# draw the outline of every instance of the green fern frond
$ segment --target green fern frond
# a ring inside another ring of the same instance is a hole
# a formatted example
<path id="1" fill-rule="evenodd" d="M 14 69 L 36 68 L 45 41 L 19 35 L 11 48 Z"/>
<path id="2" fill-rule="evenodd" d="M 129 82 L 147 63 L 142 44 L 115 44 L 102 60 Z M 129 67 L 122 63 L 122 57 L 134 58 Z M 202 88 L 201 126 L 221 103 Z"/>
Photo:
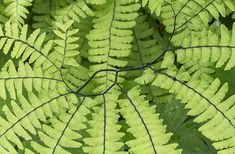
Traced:
<path id="1" fill-rule="evenodd" d="M 149 8 L 151 13 L 153 14 L 154 12 L 158 17 L 160 15 L 161 11 L 162 8 L 161 8 L 164 3 L 164 1 L 162 0 L 157 1 L 153 0 L 142 0 L 142 7 L 148 6 L 146 7 Z"/>
<path id="2" fill-rule="evenodd" d="M 167 2 L 162 8 L 162 12 L 160 16 L 162 19 L 163 23 L 166 27 L 167 32 L 172 32 L 175 25 L 175 30 L 176 32 L 173 38 L 172 37 L 172 42 L 176 45 L 181 45 L 181 38 L 187 37 L 190 33 L 191 31 L 195 31 L 199 32 L 205 28 L 203 27 L 208 27 L 208 23 L 213 19 L 211 18 L 219 19 L 219 15 L 225 16 L 228 9 L 233 11 L 234 9 L 234 2 L 231 0 L 219 1 L 221 0 L 209 0 L 211 1 L 204 0 L 200 1 L 190 0 L 185 0 L 181 1 L 173 1 L 170 6 Z"/>
<path id="3" fill-rule="evenodd" d="M 54 47 L 55 51 L 51 55 L 52 58 L 55 57 L 53 60 L 57 65 L 60 69 L 61 68 L 68 66 L 77 66 L 79 65 L 74 58 L 75 56 L 79 54 L 79 52 L 75 50 L 79 47 L 78 46 L 75 42 L 79 39 L 78 37 L 74 36 L 79 30 L 78 29 L 70 30 L 69 29 L 70 26 L 72 25 L 73 21 L 70 21 L 65 24 L 63 24 L 57 23 L 57 27 L 60 29 L 54 31 L 58 39 L 55 40 L 56 46 Z"/>
<path id="4" fill-rule="evenodd" d="M 52 26 L 55 25 L 52 23 L 57 22 L 65 22 L 68 20 L 73 20 L 77 22 L 78 23 L 82 20 L 80 19 L 86 18 L 89 16 L 93 16 L 93 11 L 87 5 L 83 0 L 73 1 L 67 0 L 69 1 L 60 1 L 56 0 L 48 1 L 40 0 L 42 1 L 35 1 L 33 7 L 34 5 L 33 12 L 34 12 L 33 19 L 36 22 L 33 24 L 33 28 L 36 29 L 40 28 L 43 32 L 52 32 L 56 27 Z"/>
<path id="5" fill-rule="evenodd" d="M 118 94 L 114 94 L 112 91 L 112 94 L 108 94 L 101 96 L 94 101 L 101 102 L 102 105 L 96 106 L 94 108 L 94 113 L 92 113 L 92 120 L 88 121 L 88 125 L 89 125 L 88 129 L 86 131 L 90 134 L 89 138 L 85 138 L 84 141 L 88 146 L 89 147 L 84 147 L 84 152 L 92 154 L 99 153 L 104 153 L 123 154 L 127 152 L 121 152 L 122 148 L 124 144 L 121 142 L 121 138 L 125 135 L 123 133 L 117 132 L 120 130 L 121 126 L 117 124 L 119 118 L 117 106 Z M 101 103 L 97 103 L 95 104 L 99 104 Z"/>
<path id="6" fill-rule="evenodd" d="M 26 7 L 31 6 L 32 4 L 32 0 L 20 0 L 22 1 L 14 0 L 4 0 L 4 2 L 7 6 L 5 10 L 5 13 L 8 18 L 9 16 L 9 20 L 14 23 L 15 23 L 19 26 L 21 26 L 25 24 L 24 18 L 25 19 L 26 19 L 28 14 L 29 14 L 29 12 Z"/>
<path id="7" fill-rule="evenodd" d="M 85 18 L 89 16 L 93 16 L 94 14 L 92 10 L 87 5 L 84 1 L 85 0 L 78 0 L 74 2 L 73 2 L 69 5 L 64 8 L 60 9 L 56 11 L 55 10 L 55 15 L 54 15 L 56 20 L 62 22 L 62 21 L 66 22 L 68 20 L 73 20 L 77 22 L 80 22 L 81 18 Z"/>
<path id="8" fill-rule="evenodd" d="M 224 84 L 220 89 L 220 80 L 216 79 L 212 81 L 206 79 L 196 80 L 193 78 L 186 83 L 182 82 L 182 78 L 185 78 L 183 74 L 178 72 L 172 71 L 173 72 L 163 73 L 158 75 L 153 84 L 153 85 L 168 89 L 170 93 L 176 93 L 176 98 L 181 100 L 181 102 L 186 104 L 185 107 L 189 109 L 188 115 L 197 116 L 193 121 L 204 124 L 198 130 L 202 132 L 203 136 L 204 135 L 213 141 L 215 141 L 214 146 L 218 151 L 220 153 L 232 153 L 234 150 L 234 146 L 229 141 L 234 139 L 235 130 L 234 115 L 230 112 L 234 109 L 230 109 L 234 104 L 233 100 L 234 96 L 232 96 L 226 100 L 222 101 L 228 89 L 228 85 Z M 217 133 L 223 131 L 220 135 L 216 135 Z M 231 114 L 226 114 L 229 112 Z M 164 83 L 162 82 L 164 79 Z M 230 104 L 227 106 L 225 105 Z"/>
<path id="9" fill-rule="evenodd" d="M 79 46 L 77 50 L 80 52 L 77 56 L 76 54 L 75 60 L 80 64 L 78 67 L 70 66 L 69 67 L 65 76 L 65 80 L 69 82 L 71 85 L 69 86 L 73 89 L 77 89 L 75 88 L 82 86 L 83 82 L 89 78 L 89 73 L 90 73 L 89 69 L 85 68 L 87 67 L 82 65 L 84 59 L 87 59 L 88 55 L 88 41 L 86 38 L 86 36 L 91 28 L 92 28 L 92 24 L 91 21 L 87 20 L 83 20 L 78 24 L 73 25 L 79 29 L 79 30 L 77 34 L 75 35 L 79 37 L 79 39 L 77 42 Z M 84 60 L 86 61 L 88 60 Z M 78 71 L 79 70 L 81 71 Z M 84 73 L 81 73 L 82 72 Z"/>
<path id="10" fill-rule="evenodd" d="M 235 40 L 234 36 L 235 32 L 235 24 L 233 24 L 233 28 L 231 33 L 224 25 L 220 25 L 220 35 L 218 36 L 212 32 L 210 31 L 203 30 L 199 35 L 192 33 L 190 37 L 187 38 L 182 41 L 182 48 L 176 49 L 175 52 L 177 55 L 177 61 L 183 64 L 184 64 L 190 61 L 198 62 L 203 64 L 204 63 L 216 63 L 216 68 L 221 67 L 225 65 L 225 70 L 229 70 L 233 68 L 235 66 L 234 53 L 235 43 L 234 45 Z"/>
<path id="11" fill-rule="evenodd" d="M 50 58 L 60 71 L 61 78 L 64 80 L 68 75 L 65 75 L 69 73 L 69 75 L 72 74 L 68 71 L 70 71 L 70 67 L 74 67 L 79 70 L 85 73 L 86 69 L 81 68 L 83 67 L 79 67 L 79 65 L 76 60 L 76 56 L 80 53 L 77 50 L 79 46 L 77 43 L 77 42 L 79 38 L 74 34 L 77 34 L 79 30 L 77 29 L 71 30 L 69 29 L 73 23 L 74 22 L 70 20 L 65 24 L 57 23 L 58 30 L 55 30 L 54 32 L 57 37 L 58 38 L 54 41 L 56 45 L 54 46 L 54 50 L 49 56 Z M 47 62 L 49 63 L 45 63 L 45 67 L 49 68 L 52 63 Z M 81 78 L 84 79 L 84 78 L 85 77 Z"/>
<path id="12" fill-rule="evenodd" d="M 3 108 L 4 113 L 6 118 L 1 117 L 0 121 L 1 125 L 0 138 L 3 142 L 0 143 L 1 147 L 8 153 L 16 153 L 14 146 L 16 146 L 23 151 L 24 147 L 19 139 L 22 138 L 27 141 L 32 140 L 31 134 L 37 135 L 36 128 L 42 128 L 41 122 L 46 122 L 48 117 L 52 117 L 54 111 L 58 111 L 55 109 L 62 109 L 62 107 L 67 107 L 65 103 L 65 97 L 69 93 L 59 94 L 56 92 L 51 91 L 50 96 L 45 94 L 49 93 L 44 90 L 39 97 L 32 93 L 33 92 L 28 93 L 28 99 L 22 95 L 18 95 L 17 100 L 15 101 L 11 101 L 11 109 L 6 104 Z"/>
<path id="13" fill-rule="evenodd" d="M 110 0 L 101 8 L 95 12 L 96 18 L 93 20 L 94 24 L 93 28 L 87 36 L 88 40 L 88 43 L 90 47 L 89 52 L 89 61 L 96 64 L 90 67 L 92 71 L 96 71 L 102 69 L 115 69 L 115 67 L 121 68 L 127 65 L 127 61 L 124 60 L 123 57 L 127 57 L 131 51 L 131 43 L 133 39 L 132 36 L 132 29 L 135 24 L 135 19 L 137 16 L 137 10 L 139 9 L 139 5 L 137 3 L 133 3 L 133 0 L 124 1 Z M 107 73 L 103 73 L 96 78 L 96 82 L 101 86 L 96 89 L 98 92 L 103 90 L 109 86 L 115 79 L 115 74 L 108 72 Z"/>
<path id="14" fill-rule="evenodd" d="M 22 95 L 25 88 L 28 92 L 32 92 L 33 88 L 39 93 L 43 90 L 47 90 L 57 88 L 55 87 L 58 83 L 56 82 L 64 83 L 62 82 L 64 81 L 60 80 L 60 76 L 53 76 L 53 77 L 48 74 L 44 74 L 44 73 L 41 67 L 36 67 L 32 68 L 28 63 L 23 63 L 21 60 L 18 65 L 18 70 L 16 70 L 15 66 L 12 61 L 8 61 L 4 67 L 2 69 L 0 73 L 0 85 L 1 91 L 0 96 L 4 99 L 8 98 L 7 97 L 7 91 L 12 99 L 16 100 L 16 95 Z M 51 85 L 50 87 L 48 86 Z"/>
<path id="15" fill-rule="evenodd" d="M 11 52 L 11 57 L 14 58 L 18 58 L 22 56 L 21 60 L 26 61 L 29 57 L 29 62 L 32 63 L 36 62 L 38 64 L 36 65 L 41 65 L 44 61 L 48 60 L 50 61 L 47 56 L 52 46 L 53 41 L 48 41 L 44 46 L 44 41 L 46 34 L 44 33 L 40 34 L 39 35 L 40 31 L 39 29 L 34 31 L 33 33 L 28 36 L 27 33 L 28 27 L 29 26 L 25 25 L 20 29 L 18 28 L 16 24 L 10 24 L 8 21 L 5 26 L 5 32 L 0 26 L 0 49 L 4 51 L 2 52 L 5 54 L 9 54 L 7 53 Z"/>
<path id="16" fill-rule="evenodd" d="M 77 132 L 83 129 L 86 129 L 87 127 L 83 122 L 87 121 L 86 115 L 90 113 L 89 107 L 92 105 L 84 98 L 79 102 L 77 98 L 75 96 L 73 100 L 74 105 L 72 109 L 67 112 L 69 113 L 64 113 L 62 114 L 57 118 L 54 117 L 49 120 L 51 122 L 51 126 L 45 125 L 42 126 L 42 131 L 38 132 L 38 135 L 40 139 L 43 143 L 42 144 L 38 142 L 38 143 L 34 141 L 31 143 L 32 146 L 37 152 L 42 153 L 71 153 L 69 149 L 72 148 L 79 148 L 83 145 L 81 141 L 79 141 L 82 137 L 80 133 Z M 76 105 L 77 107 L 74 106 Z"/>
<path id="17" fill-rule="evenodd" d="M 136 87 L 132 89 L 127 93 L 123 88 L 122 90 L 124 94 L 125 94 L 127 98 L 119 101 L 120 106 L 122 107 L 121 112 L 130 127 L 128 130 L 135 138 L 135 139 L 129 141 L 128 140 L 126 144 L 130 147 L 129 152 L 137 154 L 142 153 L 175 153 L 173 154 L 181 153 L 181 150 L 176 150 L 177 144 L 170 144 L 169 142 L 171 135 L 170 133 L 166 133 L 166 127 L 162 124 L 162 120 L 159 119 L 159 114 L 155 114 L 155 108 L 154 106 L 150 106 L 148 101 L 145 100 L 145 97 L 140 95 L 140 90 Z"/>

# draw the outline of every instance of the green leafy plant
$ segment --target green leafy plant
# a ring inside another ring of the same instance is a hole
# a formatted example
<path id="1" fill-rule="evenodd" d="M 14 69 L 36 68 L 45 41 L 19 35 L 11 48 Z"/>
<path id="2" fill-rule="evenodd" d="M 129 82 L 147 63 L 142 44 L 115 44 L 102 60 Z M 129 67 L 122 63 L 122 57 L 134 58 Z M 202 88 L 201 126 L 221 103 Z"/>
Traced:
<path id="1" fill-rule="evenodd" d="M 234 84 L 235 48 L 235 26 L 234 22 L 235 4 L 234 0 L 97 0 L 0 0 L 0 69 L 0 153 L 20 153 L 29 154 L 33 153 L 56 154 L 78 153 L 101 154 L 127 153 L 138 154 L 175 154 L 179 153 L 190 154 L 207 154 L 211 153 L 235 154 L 235 107 Z"/>

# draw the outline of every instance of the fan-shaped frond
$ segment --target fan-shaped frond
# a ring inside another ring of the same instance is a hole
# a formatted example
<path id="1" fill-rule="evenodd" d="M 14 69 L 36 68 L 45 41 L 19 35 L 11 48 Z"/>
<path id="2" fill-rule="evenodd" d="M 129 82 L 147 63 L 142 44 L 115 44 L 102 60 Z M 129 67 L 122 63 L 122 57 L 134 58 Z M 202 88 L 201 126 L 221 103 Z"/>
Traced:
<path id="1" fill-rule="evenodd" d="M 232 24 L 235 10 L 234 0 L 34 0 L 0 0 L 0 113 L 0 153 L 27 154 L 86 154 L 170 154 L 187 153 L 189 148 L 194 153 L 201 153 L 202 149 L 206 149 L 208 154 L 215 151 L 222 154 L 234 154 L 235 148 L 235 96 L 230 92 L 234 89 L 232 77 L 223 78 L 221 74 L 230 76 L 234 76 L 233 71 L 219 72 L 232 69 L 235 65 L 234 53 L 235 43 L 235 24 Z M 228 86 L 226 79 L 232 84 Z M 220 70 L 216 68 L 225 66 Z"/>

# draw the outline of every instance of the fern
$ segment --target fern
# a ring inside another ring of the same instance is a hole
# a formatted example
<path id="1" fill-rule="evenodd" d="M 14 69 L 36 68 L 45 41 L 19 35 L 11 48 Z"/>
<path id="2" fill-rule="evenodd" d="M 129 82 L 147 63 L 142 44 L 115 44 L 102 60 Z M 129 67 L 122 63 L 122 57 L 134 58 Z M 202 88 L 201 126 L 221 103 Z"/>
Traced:
<path id="1" fill-rule="evenodd" d="M 84 152 L 89 153 L 123 153 L 117 151 L 122 148 L 123 144 L 120 140 L 123 135 L 125 134 L 118 132 L 121 127 L 121 126 L 117 124 L 118 122 L 119 115 L 118 114 L 118 109 L 116 109 L 117 104 L 118 94 L 106 94 L 108 95 L 103 95 L 103 99 L 102 97 L 97 98 L 96 102 L 98 103 L 94 103 L 99 105 L 94 107 L 95 113 L 92 113 L 92 120 L 88 121 L 89 130 L 88 128 L 87 131 L 89 133 L 89 137 L 85 138 L 84 141 L 88 146 L 89 147 L 84 147 Z M 103 102 L 101 106 L 98 102 Z M 107 117 L 111 117 L 108 120 Z M 97 128 L 100 128 L 98 132 Z"/>
<path id="2" fill-rule="evenodd" d="M 6 7 L 4 11 L 5 11 L 6 17 L 7 15 L 10 19 L 9 20 L 13 22 L 14 23 L 15 23 L 20 26 L 25 24 L 24 19 L 28 18 L 27 17 L 27 14 L 29 14 L 29 12 L 26 7 L 31 6 L 32 0 L 24 0 L 20 1 L 16 0 L 4 0 L 4 2 L 6 5 Z"/>
<path id="3" fill-rule="evenodd" d="M 192 60 L 197 59 L 196 61 L 200 61 L 200 63 L 205 63 L 216 62 L 216 67 L 220 67 L 224 65 L 225 65 L 225 70 L 229 70 L 234 67 L 233 52 L 232 52 L 234 48 L 234 40 L 233 35 L 235 27 L 235 25 L 233 25 L 232 37 L 230 37 L 228 29 L 223 25 L 221 25 L 220 28 L 220 32 L 219 36 L 210 31 L 202 31 L 201 34 L 197 35 L 192 34 L 192 40 L 195 40 L 194 42 L 190 41 L 186 39 L 182 41 L 182 46 L 186 47 L 188 43 L 185 42 L 191 42 L 188 44 L 190 44 L 188 49 L 185 49 L 186 52 L 180 52 L 184 49 L 180 49 L 175 53 L 179 56 L 177 56 L 179 62 L 186 63 L 182 61 L 186 60 L 184 59 L 191 60 Z M 190 53 L 195 54 L 192 59 L 191 58 Z M 187 58 L 182 55 L 187 52 Z M 189 51 L 190 49 L 194 49 L 193 51 Z M 194 39 L 194 37 L 197 37 L 197 39 Z M 200 55 L 195 55 L 198 53 Z M 217 50 L 216 52 L 214 51 Z"/>
<path id="4" fill-rule="evenodd" d="M 85 2 L 81 0 L 82 1 L 77 1 L 72 3 L 64 8 L 60 9 L 55 11 L 55 16 L 56 20 L 61 21 L 59 20 L 66 21 L 69 19 L 72 20 L 70 19 L 77 21 L 75 22 L 80 22 L 81 17 L 82 18 L 86 18 L 88 16 L 93 16 L 93 11 L 87 6 Z"/>
<path id="5" fill-rule="evenodd" d="M 0 54 L 1 58 L 0 83 L 0 153 L 11 153 L 30 154 L 34 153 L 65 154 L 81 153 L 88 154 L 125 154 L 129 153 L 138 154 L 218 153 L 225 154 L 235 154 L 235 99 L 232 76 L 235 64 L 234 56 L 235 28 L 233 21 L 234 15 L 234 1 L 230 0 L 179 0 L 161 0 L 157 1 L 147 0 L 42 0 L 35 1 L 27 0 L 0 0 Z"/>
<path id="6" fill-rule="evenodd" d="M 175 30 L 176 32 L 172 41 L 175 45 L 181 45 L 181 39 L 177 39 L 180 38 L 186 37 L 191 33 L 189 32 L 193 31 L 199 32 L 204 29 L 204 27 L 208 27 L 208 24 L 213 18 L 218 19 L 220 15 L 225 16 L 226 16 L 226 10 L 230 10 L 234 11 L 234 2 L 231 0 L 227 0 L 223 1 L 217 0 L 206 1 L 206 0 L 201 1 L 189 0 L 186 0 L 182 1 L 175 1 L 173 2 L 174 8 L 171 8 L 170 5 L 166 4 L 162 7 L 162 13 L 160 16 L 163 20 L 163 22 L 166 26 L 166 30 L 170 32 L 174 29 L 174 25 L 175 26 Z M 169 10 L 173 10 L 171 9 L 175 10 L 169 12 Z"/>
<path id="7" fill-rule="evenodd" d="M 120 100 L 120 106 L 122 107 L 122 111 L 121 112 L 126 120 L 127 118 L 127 123 L 130 127 L 131 128 L 127 131 L 130 131 L 136 139 L 128 141 L 127 144 L 130 148 L 129 152 L 136 153 L 181 153 L 180 150 L 174 150 L 177 146 L 177 144 L 167 144 L 169 141 L 171 134 L 166 134 L 165 131 L 165 126 L 162 125 L 162 121 L 160 120 L 159 119 L 159 115 L 155 115 L 155 108 L 154 106 L 150 107 L 148 103 L 143 96 L 139 96 L 138 89 L 139 88 L 135 88 L 131 89 L 128 94 L 122 87 L 120 87 L 127 98 L 126 100 Z M 143 126 L 141 127 L 134 127 L 136 126 Z M 143 143 L 141 144 L 141 146 L 139 142 Z"/>
<path id="8" fill-rule="evenodd" d="M 219 149 L 223 149 L 225 147 L 230 147 L 225 150 L 221 150 L 220 152 L 228 153 L 232 153 L 234 146 L 227 142 L 226 141 L 234 138 L 233 134 L 234 128 L 234 122 L 232 122 L 234 118 L 231 110 L 234 110 L 229 108 L 235 103 L 232 101 L 234 96 L 232 96 L 226 100 L 222 101 L 226 93 L 228 88 L 227 84 L 224 84 L 219 90 L 220 82 L 217 78 L 213 82 L 209 82 L 204 80 L 198 80 L 188 81 L 188 85 L 181 85 L 182 81 L 178 80 L 178 78 L 175 78 L 168 74 L 163 74 L 163 76 L 161 75 L 157 77 L 153 84 L 156 85 L 160 85 L 162 79 L 166 77 L 168 81 L 161 85 L 163 88 L 169 88 L 171 93 L 177 93 L 176 97 L 182 101 L 182 103 L 186 103 L 185 107 L 190 109 L 188 114 L 194 116 L 199 116 L 193 121 L 198 122 L 205 122 L 205 124 L 198 129 L 205 135 L 205 136 L 209 138 L 213 141 L 217 141 L 214 144 L 215 148 Z M 214 136 L 214 133 L 222 131 L 222 128 L 224 133 L 218 136 Z M 228 116 L 227 112 L 230 112 L 230 116 Z M 211 132 L 211 128 L 213 128 L 213 132 Z M 226 128 L 226 130 L 223 129 Z"/>
<path id="9" fill-rule="evenodd" d="M 134 4 L 132 0 L 124 1 L 111 0 L 106 3 L 103 7 L 98 9 L 95 13 L 98 17 L 93 20 L 95 28 L 87 35 L 88 39 L 88 43 L 90 47 L 88 59 L 94 63 L 98 63 L 97 65 L 93 65 L 91 68 L 92 71 L 96 71 L 102 69 L 107 69 L 122 68 L 127 65 L 127 61 L 123 60 L 123 57 L 127 57 L 130 53 L 131 50 L 132 32 L 131 30 L 135 24 L 135 20 L 139 6 L 138 4 Z M 110 86 L 115 79 L 115 74 L 108 72 L 105 74 L 100 75 L 97 77 L 97 81 L 100 85 L 97 90 L 98 92 L 103 90 Z M 127 17 L 126 15 L 130 15 Z"/>
<path id="10" fill-rule="evenodd" d="M 146 7 L 150 9 L 151 13 L 155 13 L 158 17 L 159 16 L 161 12 L 161 8 L 164 3 L 164 1 L 162 0 L 158 1 L 150 0 L 144 0 L 142 1 L 142 5 L 143 7 L 148 6 Z"/>

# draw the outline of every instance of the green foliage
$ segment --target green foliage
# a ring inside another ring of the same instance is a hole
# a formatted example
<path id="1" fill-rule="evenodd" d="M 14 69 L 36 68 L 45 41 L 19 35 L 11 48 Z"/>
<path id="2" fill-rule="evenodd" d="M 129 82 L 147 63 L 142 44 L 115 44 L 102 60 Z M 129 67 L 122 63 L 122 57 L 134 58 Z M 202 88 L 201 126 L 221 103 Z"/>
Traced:
<path id="1" fill-rule="evenodd" d="M 235 62 L 235 25 L 233 21 L 235 14 L 235 1 L 229 0 L 95 0 L 0 0 L 0 108 L 1 112 L 0 121 L 0 153 L 13 154 L 32 154 L 36 153 L 55 154 L 128 154 L 205 154 L 215 153 L 226 154 L 235 154 L 235 102 L 234 87 L 235 83 L 233 78 Z"/>
<path id="2" fill-rule="evenodd" d="M 29 14 L 29 12 L 26 7 L 31 6 L 32 4 L 32 0 L 19 0 L 21 1 L 15 0 L 17 1 L 13 0 L 4 0 L 4 5 L 5 3 L 6 7 L 4 11 L 5 14 L 9 19 L 11 21 L 14 23 L 15 23 L 20 26 L 24 24 L 25 23 L 24 20 L 25 19 L 27 18 L 27 14 Z"/>

